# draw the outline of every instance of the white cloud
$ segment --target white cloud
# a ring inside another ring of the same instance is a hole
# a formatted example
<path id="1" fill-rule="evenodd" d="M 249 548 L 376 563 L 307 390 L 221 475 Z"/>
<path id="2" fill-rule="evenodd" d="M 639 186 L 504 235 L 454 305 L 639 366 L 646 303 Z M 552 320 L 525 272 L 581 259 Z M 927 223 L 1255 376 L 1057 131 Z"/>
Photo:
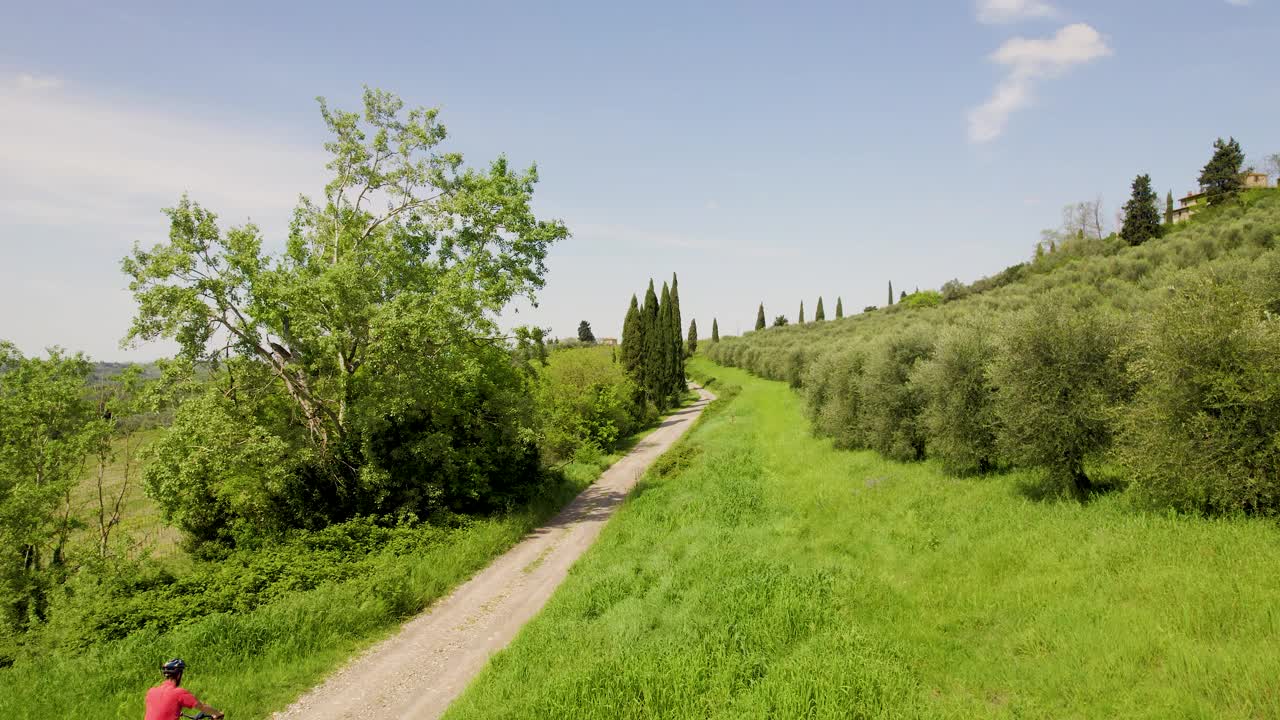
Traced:
<path id="1" fill-rule="evenodd" d="M 241 222 L 247 217 L 286 221 L 299 192 L 320 190 L 326 162 L 321 151 L 297 147 L 292 141 L 257 129 L 223 126 L 186 116 L 163 107 L 115 102 L 60 91 L 60 80 L 21 73 L 0 84 L 0 164 L 6 171 L 0 180 L 0 226 L 16 222 L 129 227 L 156 220 L 159 208 L 172 204 L 185 191 L 230 221 Z"/>
<path id="2" fill-rule="evenodd" d="M 1042 80 L 1062 75 L 1074 67 L 1114 54 L 1103 37 L 1088 24 L 1078 23 L 1064 27 L 1050 38 L 1013 38 L 1005 43 L 990 56 L 991 61 L 1008 68 L 1008 74 L 996 87 L 987 102 L 969 112 L 969 137 L 972 142 L 981 143 L 992 141 L 1002 134 L 1012 113 L 1027 106 L 1033 101 L 1035 88 Z"/>
<path id="3" fill-rule="evenodd" d="M 298 193 L 318 194 L 323 186 L 325 157 L 318 142 L 303 141 L 235 120 L 211 121 L 174 109 L 173 103 L 148 100 L 125 101 L 101 99 L 56 78 L 14 73 L 0 76 L 0 305 L 33 310 L 6 314 L 0 335 L 32 353 L 53 343 L 84 350 L 99 358 L 121 358 L 117 343 L 126 331 L 134 309 L 117 264 L 135 241 L 147 246 L 166 239 L 167 222 L 159 210 L 173 205 L 184 191 L 218 214 L 224 227 L 252 219 L 263 227 L 268 243 L 282 244 Z M 143 348 L 135 357 L 152 357 L 160 350 Z"/>
<path id="4" fill-rule="evenodd" d="M 977 0 L 977 19 L 984 24 L 1006 24 L 1028 19 L 1057 17 L 1058 11 L 1053 6 L 1043 0 Z"/>
<path id="5" fill-rule="evenodd" d="M 56 89 L 62 86 L 62 79 L 52 76 L 40 76 L 27 73 L 20 73 L 12 77 L 10 84 L 20 90 L 27 91 L 36 91 Z"/>

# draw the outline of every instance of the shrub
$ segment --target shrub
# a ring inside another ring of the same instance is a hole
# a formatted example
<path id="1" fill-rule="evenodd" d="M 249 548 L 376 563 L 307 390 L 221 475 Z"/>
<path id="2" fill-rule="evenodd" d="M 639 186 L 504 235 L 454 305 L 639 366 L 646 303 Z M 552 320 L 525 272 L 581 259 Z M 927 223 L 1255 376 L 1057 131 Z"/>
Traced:
<path id="1" fill-rule="evenodd" d="M 1131 474 L 1133 491 L 1145 502 L 1191 512 L 1218 513 L 1239 511 L 1270 514 L 1280 510 L 1280 356 L 1280 322 L 1264 308 L 1268 297 L 1210 273 L 1198 273 L 1179 288 L 1172 299 L 1152 317 L 1145 332 L 1143 357 L 1133 368 L 1141 389 L 1125 418 L 1118 456 Z"/>
<path id="2" fill-rule="evenodd" d="M 866 355 L 857 348 L 847 348 L 823 356 L 811 366 L 805 380 L 809 415 L 818 434 L 832 438 L 836 447 L 846 449 L 866 447 L 866 442 L 860 421 L 861 399 L 861 385 Z"/>
<path id="3" fill-rule="evenodd" d="M 562 461 L 573 457 L 587 443 L 599 450 L 611 450 L 619 439 L 635 431 L 646 415 L 644 405 L 638 402 L 637 388 L 620 363 L 613 363 L 610 349 L 605 347 L 585 347 L 557 351 L 551 354 L 545 367 L 540 369 L 536 388 L 539 443 L 544 453 L 551 461 Z"/>
<path id="4" fill-rule="evenodd" d="M 861 383 L 861 423 L 870 447 L 893 459 L 914 460 L 923 458 L 925 449 L 925 434 L 919 417 L 924 405 L 923 394 L 919 388 L 911 385 L 908 380 L 917 362 L 928 359 L 933 352 L 933 340 L 926 332 L 916 329 L 892 335 L 880 341 L 869 354 Z"/>
<path id="5" fill-rule="evenodd" d="M 1113 433 L 1114 406 L 1124 396 L 1125 371 L 1117 327 L 1092 308 L 1076 310 L 1064 305 L 1060 294 L 1039 300 L 1012 323 L 1003 340 L 1003 351 L 994 359 L 991 375 L 997 388 L 995 411 L 1000 424 L 997 441 L 1003 456 L 1016 464 L 1044 469 L 1051 484 L 1081 499 L 1093 488 L 1085 470 L 1086 460 L 1109 448 Z"/>
<path id="6" fill-rule="evenodd" d="M 969 474 L 991 470 L 996 464 L 996 419 L 994 409 L 994 389 L 987 372 L 996 350 L 994 339 L 985 324 L 970 323 L 946 328 L 941 332 L 934 357 L 919 364 L 910 381 L 926 398 L 922 419 L 927 435 L 927 454 L 941 460 L 948 471 L 957 474 Z"/>

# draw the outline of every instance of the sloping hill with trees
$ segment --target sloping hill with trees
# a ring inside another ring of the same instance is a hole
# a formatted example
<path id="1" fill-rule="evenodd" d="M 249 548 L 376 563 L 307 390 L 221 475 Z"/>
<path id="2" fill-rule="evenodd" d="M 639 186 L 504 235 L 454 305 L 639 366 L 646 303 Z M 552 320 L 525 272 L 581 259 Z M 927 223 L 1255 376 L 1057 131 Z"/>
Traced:
<path id="1" fill-rule="evenodd" d="M 1280 363 L 1278 357 L 1280 297 L 1280 190 L 1243 191 L 1202 211 L 1190 222 L 1152 229 L 1154 215 L 1131 210 L 1122 233 L 1100 238 L 1076 236 L 1038 250 L 1034 259 L 968 285 L 950 282 L 938 292 L 916 292 L 893 305 L 841 320 L 770 328 L 702 346 L 710 359 L 789 383 L 803 394 L 815 431 L 845 448 L 871 448 L 899 461 L 936 458 L 957 475 L 1017 466 L 1040 470 L 1048 491 L 1082 498 L 1099 489 L 1125 487 L 1137 504 L 1196 513 L 1272 515 L 1280 509 Z M 1135 196 L 1154 209 L 1156 198 L 1144 176 L 1134 182 Z"/>

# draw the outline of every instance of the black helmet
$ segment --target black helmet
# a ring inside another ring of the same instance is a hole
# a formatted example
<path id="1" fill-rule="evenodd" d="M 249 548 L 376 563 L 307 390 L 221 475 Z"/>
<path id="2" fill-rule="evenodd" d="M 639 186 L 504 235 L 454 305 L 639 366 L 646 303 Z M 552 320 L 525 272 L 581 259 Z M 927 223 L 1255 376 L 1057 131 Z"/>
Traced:
<path id="1" fill-rule="evenodd" d="M 161 665 L 162 674 L 166 677 L 174 677 L 182 674 L 186 666 L 185 662 L 179 658 L 175 658 Z"/>

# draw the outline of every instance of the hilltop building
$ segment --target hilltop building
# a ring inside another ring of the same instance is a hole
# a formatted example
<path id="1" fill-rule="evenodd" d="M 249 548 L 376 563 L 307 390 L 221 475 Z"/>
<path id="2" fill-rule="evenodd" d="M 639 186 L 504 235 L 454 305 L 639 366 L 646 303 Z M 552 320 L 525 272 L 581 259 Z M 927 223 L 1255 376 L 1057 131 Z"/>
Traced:
<path id="1" fill-rule="evenodd" d="M 1207 194 L 1202 187 L 1199 191 L 1191 192 L 1179 199 L 1180 206 L 1174 212 L 1172 218 L 1174 223 L 1186 221 L 1203 207 L 1207 196 Z M 1246 172 L 1241 175 L 1244 189 L 1266 188 L 1271 187 L 1269 177 L 1266 173 L 1256 172 Z"/>

